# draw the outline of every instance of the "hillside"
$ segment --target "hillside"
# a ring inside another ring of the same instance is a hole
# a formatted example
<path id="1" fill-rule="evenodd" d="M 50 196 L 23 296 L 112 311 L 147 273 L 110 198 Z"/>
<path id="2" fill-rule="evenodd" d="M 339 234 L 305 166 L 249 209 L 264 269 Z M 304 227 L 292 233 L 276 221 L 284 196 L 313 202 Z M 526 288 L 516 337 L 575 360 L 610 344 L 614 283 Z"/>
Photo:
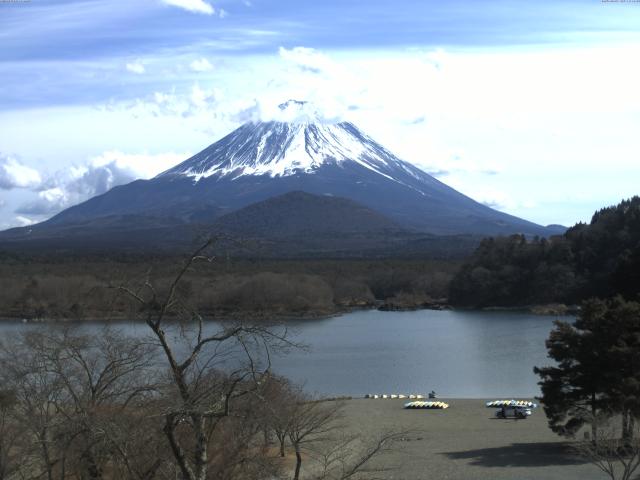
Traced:
<path id="1" fill-rule="evenodd" d="M 294 191 L 253 204 L 221 217 L 213 224 L 214 229 L 249 237 L 254 236 L 276 238 L 311 235 L 343 234 L 397 232 L 409 232 L 387 217 L 351 200 L 327 195 L 319 196 L 300 191 Z"/>

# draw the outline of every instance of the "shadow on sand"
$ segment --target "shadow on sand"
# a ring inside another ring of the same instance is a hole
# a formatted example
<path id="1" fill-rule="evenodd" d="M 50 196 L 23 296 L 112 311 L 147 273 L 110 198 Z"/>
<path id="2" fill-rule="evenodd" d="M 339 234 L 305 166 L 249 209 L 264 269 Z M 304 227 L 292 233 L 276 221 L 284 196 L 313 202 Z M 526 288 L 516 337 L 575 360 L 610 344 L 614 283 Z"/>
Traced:
<path id="1" fill-rule="evenodd" d="M 488 448 L 455 452 L 445 452 L 441 454 L 453 460 L 470 460 L 472 465 L 487 467 L 527 467 L 576 465 L 588 463 L 587 461 L 575 455 L 568 444 L 555 442 L 547 443 L 515 443 L 508 446 L 493 448 Z"/>

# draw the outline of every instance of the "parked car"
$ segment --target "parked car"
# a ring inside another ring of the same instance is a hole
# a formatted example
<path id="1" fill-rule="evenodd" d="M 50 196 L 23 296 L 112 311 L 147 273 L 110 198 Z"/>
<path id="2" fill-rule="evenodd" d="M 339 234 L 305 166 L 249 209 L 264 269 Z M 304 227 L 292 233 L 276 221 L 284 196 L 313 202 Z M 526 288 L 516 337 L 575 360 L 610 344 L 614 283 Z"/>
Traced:
<path id="1" fill-rule="evenodd" d="M 495 416 L 498 418 L 504 418 L 525 419 L 532 414 L 531 408 L 523 406 L 518 406 L 506 405 L 496 410 Z"/>

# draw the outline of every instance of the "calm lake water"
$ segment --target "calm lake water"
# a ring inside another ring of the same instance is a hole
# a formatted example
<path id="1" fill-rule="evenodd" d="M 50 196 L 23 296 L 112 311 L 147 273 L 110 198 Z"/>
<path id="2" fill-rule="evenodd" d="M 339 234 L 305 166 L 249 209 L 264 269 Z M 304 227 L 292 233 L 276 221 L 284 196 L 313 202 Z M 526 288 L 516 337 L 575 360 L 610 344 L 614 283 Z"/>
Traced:
<path id="1" fill-rule="evenodd" d="M 540 393 L 532 366 L 549 365 L 544 343 L 556 317 L 510 312 L 485 312 L 420 310 L 411 312 L 360 311 L 322 320 L 309 320 L 288 323 L 298 341 L 310 346 L 308 351 L 295 351 L 273 360 L 275 371 L 305 385 L 306 390 L 326 395 L 363 395 L 367 393 L 424 393 L 434 390 L 441 396 L 477 398 L 494 397 L 531 397 Z M 0 332 L 2 336 L 28 328 L 37 328 L 30 324 L 9 322 L 0 324 Z M 145 332 L 145 326 L 119 323 L 118 327 L 132 334 Z M 101 324 L 90 324 L 87 329 L 100 329 Z"/>

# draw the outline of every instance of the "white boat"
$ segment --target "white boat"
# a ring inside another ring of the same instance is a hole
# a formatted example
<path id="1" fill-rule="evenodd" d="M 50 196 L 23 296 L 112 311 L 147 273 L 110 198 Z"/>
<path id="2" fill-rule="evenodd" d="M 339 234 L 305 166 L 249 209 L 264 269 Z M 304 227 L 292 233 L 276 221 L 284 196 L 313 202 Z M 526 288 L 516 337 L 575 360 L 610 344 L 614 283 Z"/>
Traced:
<path id="1" fill-rule="evenodd" d="M 533 402 L 524 400 L 516 400 L 512 399 L 510 400 L 498 400 L 490 401 L 486 403 L 486 407 L 491 408 L 503 407 L 510 406 L 514 406 L 532 408 L 537 408 L 537 404 Z"/>

